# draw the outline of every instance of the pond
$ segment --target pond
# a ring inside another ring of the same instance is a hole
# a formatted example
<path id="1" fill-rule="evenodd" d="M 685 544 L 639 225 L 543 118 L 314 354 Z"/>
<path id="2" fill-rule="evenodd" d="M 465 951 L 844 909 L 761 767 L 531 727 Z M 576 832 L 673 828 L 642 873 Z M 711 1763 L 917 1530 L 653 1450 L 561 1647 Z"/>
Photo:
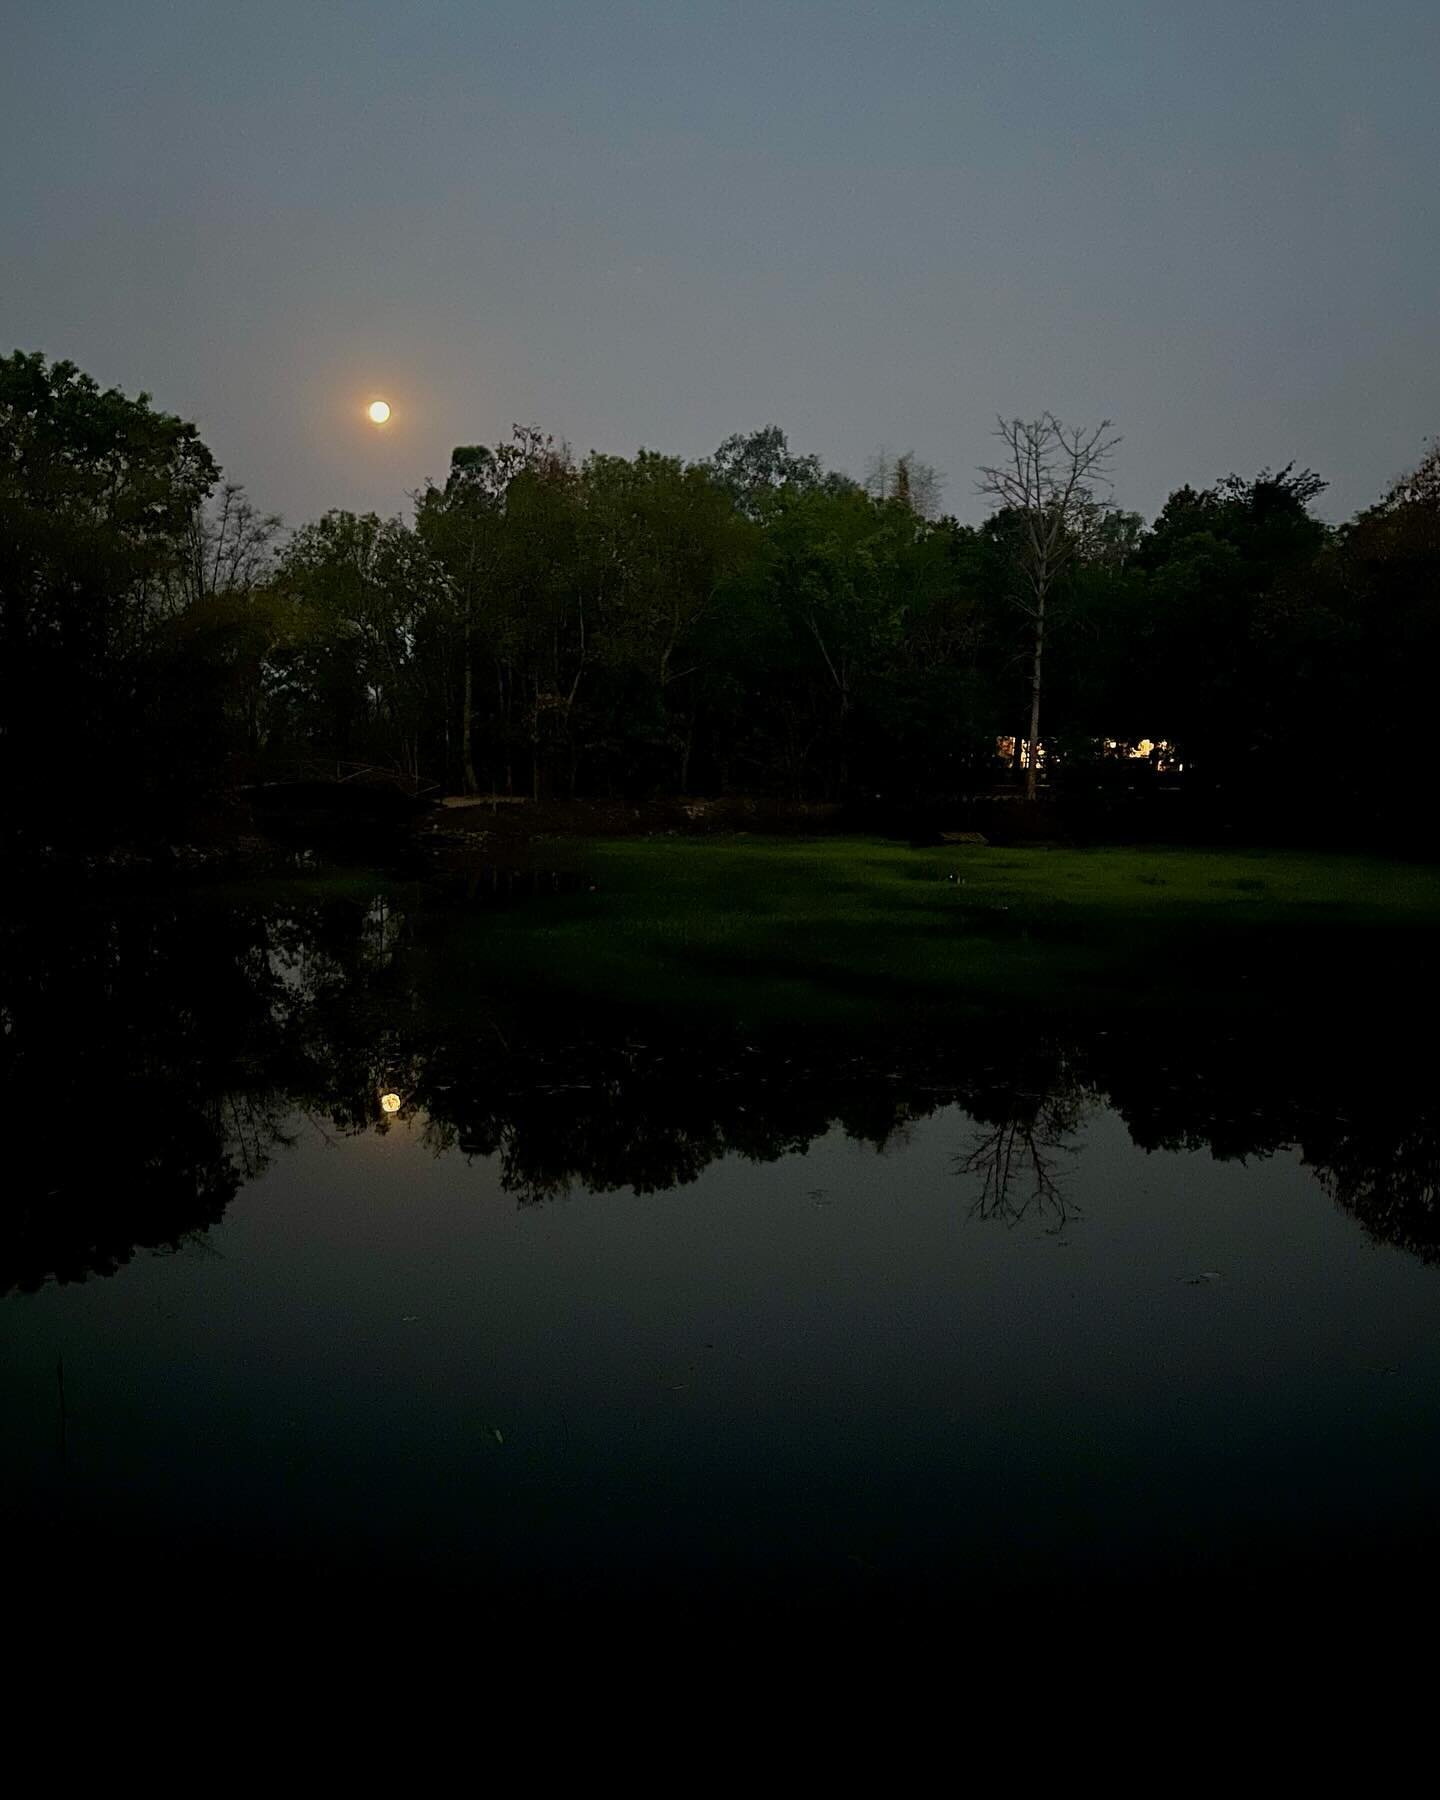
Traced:
<path id="1" fill-rule="evenodd" d="M 797 1027 L 756 1037 L 722 1019 L 700 1026 L 478 983 L 463 951 L 485 908 L 362 882 L 125 903 L 12 926 L 0 999 L 11 1166 L 0 1266 L 7 1519 L 46 1585 L 277 1579 L 501 1597 L 726 1596 L 731 1602 L 946 1604 L 946 1598 L 1352 1578 L 1358 1588 L 1423 1566 L 1440 1504 L 1440 1116 L 1423 1061 L 1342 1029 L 1253 1032 L 1195 1020 L 971 1021 L 948 1037 L 896 1027 L 862 1042 Z"/>

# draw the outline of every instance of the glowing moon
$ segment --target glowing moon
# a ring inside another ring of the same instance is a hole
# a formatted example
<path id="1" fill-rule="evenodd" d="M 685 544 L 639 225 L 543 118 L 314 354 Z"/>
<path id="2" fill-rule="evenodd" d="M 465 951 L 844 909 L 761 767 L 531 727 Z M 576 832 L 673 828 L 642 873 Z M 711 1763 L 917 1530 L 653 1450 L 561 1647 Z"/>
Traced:
<path id="1" fill-rule="evenodd" d="M 369 419 L 376 425 L 384 425 L 391 418 L 391 408 L 387 402 L 377 399 L 369 404 L 367 411 Z"/>
<path id="2" fill-rule="evenodd" d="M 399 1111 L 402 1104 L 401 1097 L 396 1092 L 387 1092 L 380 1096 L 380 1104 L 383 1111 L 388 1114 L 393 1114 Z"/>

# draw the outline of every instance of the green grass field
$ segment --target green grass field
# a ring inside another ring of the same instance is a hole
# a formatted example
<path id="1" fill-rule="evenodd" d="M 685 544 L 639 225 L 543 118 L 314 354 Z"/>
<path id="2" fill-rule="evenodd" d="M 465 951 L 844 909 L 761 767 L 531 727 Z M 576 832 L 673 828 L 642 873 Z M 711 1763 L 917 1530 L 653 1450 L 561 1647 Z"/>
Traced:
<path id="1" fill-rule="evenodd" d="M 1069 1012 L 1107 1006 L 1329 1004 L 1403 983 L 1413 994 L 1430 982 L 1440 916 L 1440 870 L 1367 858 L 1299 853 L 1132 849 L 1007 849 L 976 847 L 923 852 L 871 839 L 788 840 L 735 838 L 556 843 L 552 861 L 592 871 L 598 891 L 477 916 L 462 950 L 477 978 L 752 1020 L 872 1018 L 883 1012 L 988 1012 L 1011 1007 Z"/>

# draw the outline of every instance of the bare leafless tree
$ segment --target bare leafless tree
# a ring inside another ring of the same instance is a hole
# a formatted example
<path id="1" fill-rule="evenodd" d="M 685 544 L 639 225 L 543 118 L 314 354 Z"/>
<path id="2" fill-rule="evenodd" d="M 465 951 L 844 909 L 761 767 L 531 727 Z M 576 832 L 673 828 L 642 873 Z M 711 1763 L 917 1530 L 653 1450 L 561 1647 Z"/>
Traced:
<path id="1" fill-rule="evenodd" d="M 996 433 L 1006 452 L 1000 464 L 981 467 L 977 491 L 993 499 L 1019 521 L 1019 602 L 1034 626 L 1026 785 L 1026 799 L 1035 799 L 1047 604 L 1057 581 L 1081 551 L 1099 510 L 1095 487 L 1106 480 L 1109 457 L 1120 440 L 1107 419 L 1092 427 L 1067 427 L 1049 411 L 1032 421 L 998 419 Z"/>
<path id="2" fill-rule="evenodd" d="M 242 595 L 259 586 L 271 571 L 282 522 L 278 516 L 262 513 L 250 500 L 240 485 L 227 483 L 208 501 L 196 507 L 187 522 L 181 553 L 169 575 L 161 598 L 163 610 L 173 613 L 217 597 Z"/>
<path id="3" fill-rule="evenodd" d="M 894 499 L 902 502 L 921 518 L 933 518 L 938 511 L 945 475 L 909 451 L 895 457 L 885 447 L 868 459 L 864 488 L 873 498 L 881 500 Z"/>

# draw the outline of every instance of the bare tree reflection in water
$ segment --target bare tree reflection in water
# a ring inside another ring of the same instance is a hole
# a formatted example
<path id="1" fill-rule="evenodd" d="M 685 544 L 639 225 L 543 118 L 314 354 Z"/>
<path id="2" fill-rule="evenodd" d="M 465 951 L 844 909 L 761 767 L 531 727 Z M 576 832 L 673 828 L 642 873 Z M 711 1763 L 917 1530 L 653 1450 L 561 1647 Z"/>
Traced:
<path id="1" fill-rule="evenodd" d="M 1028 1219 L 1046 1220 L 1047 1235 L 1058 1235 L 1070 1221 L 1083 1215 L 1066 1199 L 1065 1182 L 1080 1152 L 1075 1137 L 1089 1108 L 1090 1096 L 1074 1081 L 1062 1076 L 1060 1085 L 1041 1092 L 1019 1087 L 986 1094 L 988 1117 L 978 1117 L 966 1150 L 955 1159 L 958 1174 L 978 1179 L 979 1188 L 968 1215 L 979 1220 L 998 1220 L 1013 1228 Z"/>

